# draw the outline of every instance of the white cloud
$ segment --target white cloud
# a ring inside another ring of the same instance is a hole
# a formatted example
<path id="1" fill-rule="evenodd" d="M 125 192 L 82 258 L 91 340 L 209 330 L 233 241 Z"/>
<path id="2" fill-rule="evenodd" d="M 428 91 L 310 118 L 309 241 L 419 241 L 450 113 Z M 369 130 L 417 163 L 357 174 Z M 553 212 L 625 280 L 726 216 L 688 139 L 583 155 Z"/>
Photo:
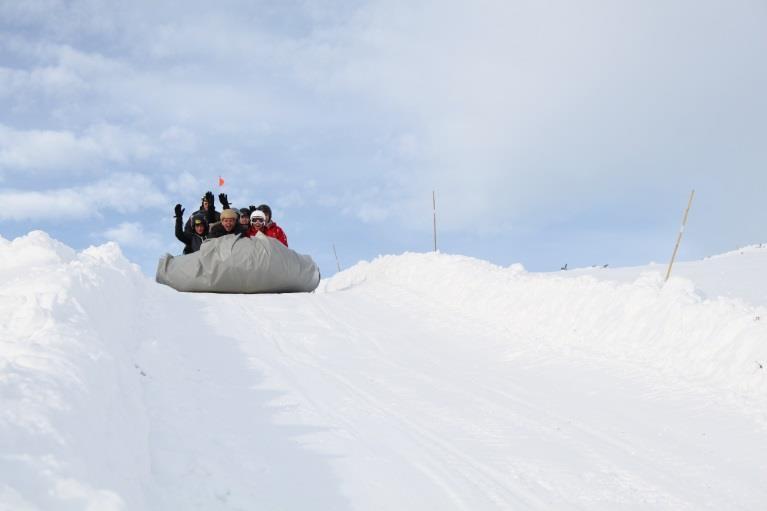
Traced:
<path id="1" fill-rule="evenodd" d="M 102 237 L 108 240 L 115 241 L 122 246 L 129 247 L 138 247 L 148 249 L 155 249 L 161 246 L 161 241 L 158 235 L 151 233 L 146 233 L 140 223 L 134 222 L 124 222 L 105 231 Z"/>
<path id="2" fill-rule="evenodd" d="M 380 205 L 372 204 L 362 204 L 356 212 L 357 217 L 364 222 L 367 223 L 384 221 L 391 216 L 391 210 Z"/>
<path id="3" fill-rule="evenodd" d="M 148 158 L 156 152 L 156 148 L 147 136 L 119 126 L 101 124 L 92 126 L 79 135 L 69 131 L 39 130 L 19 130 L 0 124 L 0 172 L 32 172 L 43 173 L 62 170 L 79 171 L 96 169 L 107 163 L 124 163 Z"/>
<path id="4" fill-rule="evenodd" d="M 170 146 L 174 151 L 191 152 L 197 147 L 197 137 L 193 132 L 176 126 L 172 126 L 163 131 L 160 135 L 160 139 L 166 146 Z"/>
<path id="5" fill-rule="evenodd" d="M 283 209 L 299 206 L 303 206 L 306 202 L 301 192 L 297 190 L 292 190 L 276 198 L 276 202 L 282 210 Z"/>
<path id="6" fill-rule="evenodd" d="M 5 205 L 0 210 L 0 220 L 22 220 L 38 214 L 42 211 L 60 211 L 62 215 L 51 215 L 51 221 L 65 222 L 72 219 L 79 219 L 94 215 L 100 215 L 106 211 L 115 211 L 119 213 L 129 213 L 167 206 L 168 200 L 155 186 L 150 179 L 143 175 L 126 173 L 117 173 L 92 184 L 72 187 L 39 191 L 5 189 L 0 192 L 0 203 Z"/>
<path id="7" fill-rule="evenodd" d="M 378 223 L 392 218 L 405 219 L 411 215 L 413 211 L 401 211 L 396 208 L 398 193 L 395 188 L 381 189 L 377 187 L 371 187 L 366 189 L 347 191 L 337 196 L 329 195 L 322 195 L 315 197 L 317 204 L 326 207 L 337 209 L 341 215 L 353 217 L 365 223 Z"/>
<path id="8" fill-rule="evenodd" d="M 205 185 L 202 180 L 190 173 L 185 171 L 177 175 L 169 175 L 165 177 L 165 186 L 169 193 L 179 196 L 187 196 L 195 194 L 201 195 Z"/>
<path id="9" fill-rule="evenodd" d="M 7 96 L 16 96 L 27 97 L 37 94 L 60 97 L 71 96 L 84 92 L 89 88 L 84 80 L 71 70 L 61 66 L 44 66 L 34 68 L 30 70 L 0 67 L 0 97 Z"/>

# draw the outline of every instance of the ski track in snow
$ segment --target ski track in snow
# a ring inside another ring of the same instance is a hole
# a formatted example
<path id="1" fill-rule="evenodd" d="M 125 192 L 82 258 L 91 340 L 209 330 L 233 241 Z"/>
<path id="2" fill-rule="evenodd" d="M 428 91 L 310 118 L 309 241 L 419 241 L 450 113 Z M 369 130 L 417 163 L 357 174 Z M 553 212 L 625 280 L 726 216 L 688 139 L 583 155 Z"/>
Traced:
<path id="1" fill-rule="evenodd" d="M 748 288 L 751 275 L 723 278 L 728 268 L 755 268 L 767 258 L 757 248 L 679 267 L 680 274 L 695 274 L 704 291 L 676 278 L 665 287 L 639 269 L 577 270 L 567 274 L 537 275 L 456 256 L 407 254 L 361 264 L 324 282 L 315 294 L 261 296 L 185 295 L 147 281 L 110 244 L 78 254 L 37 232 L 11 242 L 0 239 L 3 283 L 0 294 L 0 510 L 342 510 L 439 510 L 573 509 L 634 510 L 763 509 L 767 496 L 767 409 L 763 403 L 764 373 L 753 365 L 767 357 L 762 290 Z M 17 271 L 9 254 L 24 256 L 25 272 Z"/>
<path id="2" fill-rule="evenodd" d="M 400 464 L 421 472 L 425 479 L 411 486 L 421 492 L 431 484 L 433 492 L 450 498 L 439 503 L 439 507 L 461 509 L 546 509 L 552 504 L 577 507 L 695 509 L 703 502 L 729 503 L 741 497 L 745 505 L 756 505 L 756 496 L 734 497 L 750 490 L 721 466 L 715 471 L 707 458 L 705 430 L 718 422 L 717 414 L 706 413 L 706 396 L 681 387 L 666 387 L 645 371 L 628 369 L 632 377 L 594 369 L 587 370 L 585 377 L 610 377 L 610 384 L 630 389 L 638 395 L 616 396 L 601 387 L 603 382 L 586 381 L 589 393 L 601 392 L 629 417 L 624 418 L 592 406 L 582 406 L 581 419 L 542 404 L 562 389 L 545 383 L 551 371 L 561 369 L 575 373 L 564 384 L 578 384 L 582 376 L 552 351 L 491 366 L 494 360 L 480 359 L 472 366 L 466 348 L 475 353 L 504 344 L 492 327 L 487 333 L 470 318 L 441 317 L 439 310 L 427 311 L 418 297 L 385 289 L 376 294 L 368 286 L 364 294 L 351 291 L 345 296 L 282 297 L 286 307 L 275 308 L 275 301 L 255 298 L 252 307 L 228 297 L 237 315 L 257 318 L 251 327 L 227 331 L 232 337 L 243 339 L 244 350 L 264 366 L 275 388 L 292 389 L 299 408 L 308 407 L 314 412 L 309 417 L 289 416 L 292 421 L 308 420 L 331 426 L 343 452 L 363 448 L 385 463 Z M 406 491 L 392 498 L 392 489 L 402 485 L 397 478 L 380 486 L 380 494 L 349 496 L 360 508 L 391 509 L 398 502 L 412 502 L 414 508 L 431 505 Z M 542 444 L 535 451 L 571 452 L 566 463 L 541 463 L 516 452 L 509 438 L 526 434 L 529 442 Z M 651 415 L 657 400 L 665 418 L 673 414 L 681 424 L 663 425 L 645 421 L 643 437 L 636 437 L 636 421 L 642 417 L 629 414 L 634 406 L 644 406 Z M 767 452 L 758 445 L 764 430 L 755 424 L 747 437 L 741 436 L 742 457 L 753 463 Z M 422 332 L 413 311 L 451 324 L 436 331 L 433 324 Z M 700 417 L 702 436 L 689 440 L 688 414 Z M 372 465 L 363 477 L 387 481 L 393 475 Z M 338 469 L 353 479 L 363 460 Z M 523 385 L 507 376 L 526 365 Z M 543 384 L 533 397 L 526 387 L 533 382 Z M 343 354 L 343 365 L 334 370 L 333 355 Z M 756 487 L 764 469 L 749 478 Z M 569 395 L 580 395 L 577 386 L 568 390 Z M 673 409 L 680 404 L 688 407 L 682 413 Z M 727 437 L 722 436 L 716 440 L 729 446 Z M 336 388 L 337 395 L 328 396 L 328 388 Z M 374 318 L 359 314 L 373 310 Z M 358 481 L 353 488 L 363 487 L 366 481 Z M 301 384 L 310 377 L 314 385 Z M 712 476 L 717 487 L 710 490 Z M 685 449 L 672 449 L 680 442 Z M 379 417 L 373 425 L 368 417 Z M 373 332 L 368 325 L 380 325 Z M 454 406 L 433 406 L 445 402 Z M 294 299 L 301 304 L 288 305 Z"/>

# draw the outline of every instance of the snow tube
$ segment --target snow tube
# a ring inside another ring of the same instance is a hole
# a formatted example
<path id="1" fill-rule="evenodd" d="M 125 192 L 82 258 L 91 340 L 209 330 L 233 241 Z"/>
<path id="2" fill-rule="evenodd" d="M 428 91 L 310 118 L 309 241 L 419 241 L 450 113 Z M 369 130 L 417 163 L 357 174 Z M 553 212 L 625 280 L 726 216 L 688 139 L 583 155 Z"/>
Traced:
<path id="1" fill-rule="evenodd" d="M 166 253 L 159 261 L 155 281 L 183 292 L 245 293 L 270 293 L 311 292 L 319 285 L 320 277 L 319 269 L 310 256 L 299 254 L 285 246 L 280 242 L 259 232 L 252 238 L 230 235 L 204 241 L 199 252 L 175 257 Z"/>

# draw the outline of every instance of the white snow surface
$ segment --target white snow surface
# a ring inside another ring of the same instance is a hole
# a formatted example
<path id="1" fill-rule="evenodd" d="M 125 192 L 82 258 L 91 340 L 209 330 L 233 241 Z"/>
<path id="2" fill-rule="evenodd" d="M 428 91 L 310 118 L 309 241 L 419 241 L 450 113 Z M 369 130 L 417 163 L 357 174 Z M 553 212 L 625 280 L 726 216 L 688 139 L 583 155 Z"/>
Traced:
<path id="1" fill-rule="evenodd" d="M 518 264 L 505 268 L 467 257 L 436 253 L 387 256 L 364 262 L 323 281 L 316 293 L 285 295 L 182 294 L 152 282 L 111 243 L 77 252 L 37 230 L 12 241 L 0 239 L 0 510 L 354 510 L 663 509 L 767 509 L 767 248 L 756 246 L 696 262 L 678 263 L 664 285 L 665 266 L 583 269 L 553 273 L 530 273 Z"/>

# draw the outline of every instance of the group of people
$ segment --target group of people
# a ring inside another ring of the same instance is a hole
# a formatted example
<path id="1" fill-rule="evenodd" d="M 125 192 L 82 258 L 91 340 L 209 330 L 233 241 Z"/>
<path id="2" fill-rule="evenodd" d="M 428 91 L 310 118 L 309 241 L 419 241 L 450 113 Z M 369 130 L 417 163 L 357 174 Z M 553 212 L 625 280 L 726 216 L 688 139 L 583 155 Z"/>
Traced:
<path id="1" fill-rule="evenodd" d="M 265 204 L 237 209 L 231 209 L 226 193 L 219 194 L 219 200 L 223 208 L 221 212 L 216 211 L 214 197 L 212 192 L 208 191 L 202 198 L 200 209 L 192 214 L 184 226 L 183 217 L 184 209 L 180 203 L 175 205 L 175 235 L 185 246 L 182 254 L 189 254 L 199 250 L 204 240 L 232 234 L 250 237 L 254 236 L 259 232 L 276 239 L 288 247 L 287 238 L 283 230 L 272 219 L 271 208 Z"/>

